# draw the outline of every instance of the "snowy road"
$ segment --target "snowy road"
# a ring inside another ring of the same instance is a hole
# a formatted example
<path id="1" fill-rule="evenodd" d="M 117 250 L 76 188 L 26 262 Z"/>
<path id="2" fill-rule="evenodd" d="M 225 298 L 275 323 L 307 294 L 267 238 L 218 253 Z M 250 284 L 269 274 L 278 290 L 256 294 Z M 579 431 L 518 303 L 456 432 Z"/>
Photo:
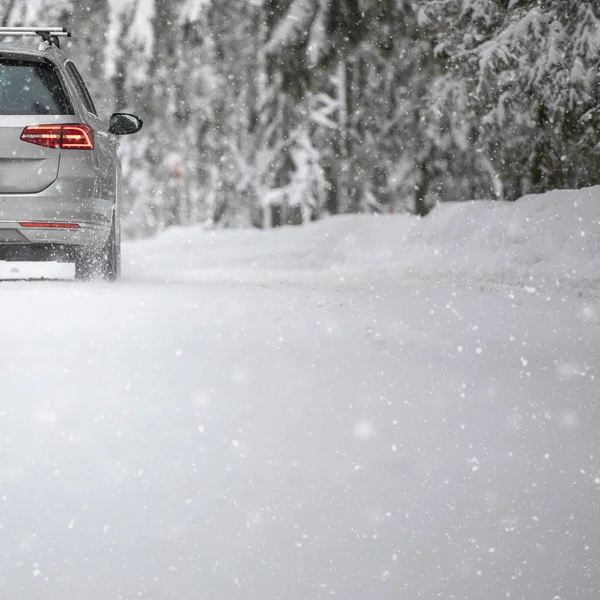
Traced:
<path id="1" fill-rule="evenodd" d="M 597 599 L 600 595 L 600 316 L 596 300 L 567 293 L 541 293 L 503 286 L 462 286 L 446 281 L 363 274 L 341 278 L 336 273 L 257 269 L 184 271 L 170 283 L 130 264 L 124 281 L 116 285 L 63 282 L 0 282 L 2 313 L 0 357 L 0 594 L 6 598 L 104 600 L 108 598 L 246 600 L 313 600 L 335 596 L 346 600 L 487 599 Z"/>

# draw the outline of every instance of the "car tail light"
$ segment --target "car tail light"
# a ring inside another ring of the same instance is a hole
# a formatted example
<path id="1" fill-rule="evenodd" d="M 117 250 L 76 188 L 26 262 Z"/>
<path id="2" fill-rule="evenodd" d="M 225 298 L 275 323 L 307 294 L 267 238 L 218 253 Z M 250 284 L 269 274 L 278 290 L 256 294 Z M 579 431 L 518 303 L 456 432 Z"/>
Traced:
<path id="1" fill-rule="evenodd" d="M 94 148 L 94 142 L 93 131 L 89 126 L 82 124 L 67 124 L 65 125 L 43 125 L 29 126 L 24 129 L 21 135 L 21 140 L 30 143 L 46 147 L 76 150 L 90 150 Z"/>
<path id="2" fill-rule="evenodd" d="M 61 148 L 66 149 L 87 150 L 91 150 L 94 148 L 93 131 L 88 125 L 64 125 L 62 128 L 62 139 Z"/>
<path id="3" fill-rule="evenodd" d="M 19 225 L 24 228 L 39 228 L 62 229 L 76 229 L 80 228 L 79 224 L 73 223 L 47 222 L 20 222 Z"/>
<path id="4" fill-rule="evenodd" d="M 21 135 L 21 140 L 38 145 L 53 148 L 60 148 L 62 135 L 62 126 L 50 125 L 41 125 L 39 126 L 29 126 L 24 129 Z"/>

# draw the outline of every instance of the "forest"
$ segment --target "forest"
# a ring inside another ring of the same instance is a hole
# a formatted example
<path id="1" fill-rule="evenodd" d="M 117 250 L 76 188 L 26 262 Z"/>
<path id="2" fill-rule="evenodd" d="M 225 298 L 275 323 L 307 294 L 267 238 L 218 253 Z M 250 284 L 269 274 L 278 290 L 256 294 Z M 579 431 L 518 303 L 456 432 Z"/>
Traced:
<path id="1" fill-rule="evenodd" d="M 129 237 L 148 236 L 176 224 L 204 223 L 207 227 L 263 227 L 300 223 L 330 215 L 354 212 L 427 214 L 438 202 L 478 199 L 512 202 L 525 194 L 563 188 L 577 188 L 600 183 L 599 108 L 600 0 L 0 0 L 0 25 L 63 25 L 73 30 L 73 39 L 62 46 L 76 61 L 104 116 L 117 109 L 137 113 L 146 126 L 136 139 L 122 139 L 120 151 L 123 165 L 125 230 Z"/>

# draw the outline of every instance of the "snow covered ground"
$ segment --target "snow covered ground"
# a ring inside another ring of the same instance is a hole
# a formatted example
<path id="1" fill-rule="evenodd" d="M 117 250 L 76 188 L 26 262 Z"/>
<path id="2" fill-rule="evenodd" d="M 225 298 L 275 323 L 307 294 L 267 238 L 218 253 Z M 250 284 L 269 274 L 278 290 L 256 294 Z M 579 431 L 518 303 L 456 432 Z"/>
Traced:
<path id="1" fill-rule="evenodd" d="M 198 228 L 172 230 L 157 239 L 131 243 L 125 249 L 125 281 L 115 285 L 11 280 L 0 284 L 3 319 L 0 334 L 0 595 L 9 598 L 296 600 L 501 599 L 544 600 L 600 597 L 600 283 L 600 189 L 525 198 L 514 205 L 475 203 L 441 208 L 423 221 L 401 216 L 336 218 L 303 228 L 274 231 L 205 232 Z M 2 265 L 0 275 L 18 277 L 13 265 Z"/>

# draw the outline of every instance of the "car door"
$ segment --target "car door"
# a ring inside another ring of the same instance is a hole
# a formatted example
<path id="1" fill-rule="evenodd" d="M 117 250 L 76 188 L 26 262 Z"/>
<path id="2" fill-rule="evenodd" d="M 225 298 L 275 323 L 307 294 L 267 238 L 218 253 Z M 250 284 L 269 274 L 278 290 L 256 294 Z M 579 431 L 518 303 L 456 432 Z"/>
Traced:
<path id="1" fill-rule="evenodd" d="M 65 68 L 70 81 L 76 91 L 86 113 L 85 117 L 89 125 L 94 129 L 95 137 L 95 144 L 94 159 L 97 170 L 97 180 L 98 186 L 96 196 L 108 202 L 114 203 L 116 199 L 116 179 L 117 167 L 116 140 L 108 132 L 108 126 L 98 115 L 89 91 L 74 63 L 70 59 L 65 62 Z"/>

